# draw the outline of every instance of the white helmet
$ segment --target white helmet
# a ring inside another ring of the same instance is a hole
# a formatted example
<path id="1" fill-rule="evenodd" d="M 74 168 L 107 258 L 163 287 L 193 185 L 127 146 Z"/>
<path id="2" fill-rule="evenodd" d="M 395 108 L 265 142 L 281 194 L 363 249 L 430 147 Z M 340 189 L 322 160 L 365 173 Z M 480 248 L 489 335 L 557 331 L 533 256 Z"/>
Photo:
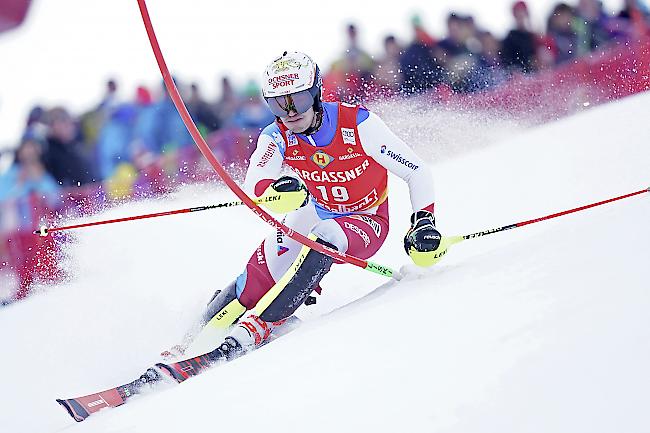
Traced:
<path id="1" fill-rule="evenodd" d="M 287 103 L 281 97 L 293 95 L 291 108 L 297 108 L 299 113 L 313 106 L 315 111 L 319 111 L 321 107 L 322 79 L 318 65 L 306 54 L 299 52 L 285 52 L 282 56 L 275 59 L 266 67 L 262 82 L 262 92 L 273 113 L 279 117 L 286 114 Z"/>

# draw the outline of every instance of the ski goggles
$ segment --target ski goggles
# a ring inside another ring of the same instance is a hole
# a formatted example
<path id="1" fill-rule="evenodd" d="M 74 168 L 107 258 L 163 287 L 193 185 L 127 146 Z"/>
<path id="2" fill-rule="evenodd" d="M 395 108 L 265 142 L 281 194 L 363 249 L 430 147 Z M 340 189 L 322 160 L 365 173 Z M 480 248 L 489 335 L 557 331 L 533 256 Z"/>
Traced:
<path id="1" fill-rule="evenodd" d="M 309 109 L 314 103 L 314 98 L 308 89 L 288 95 L 266 98 L 265 99 L 272 113 L 278 117 L 287 117 L 292 111 L 298 114 L 302 114 L 309 110 Z"/>

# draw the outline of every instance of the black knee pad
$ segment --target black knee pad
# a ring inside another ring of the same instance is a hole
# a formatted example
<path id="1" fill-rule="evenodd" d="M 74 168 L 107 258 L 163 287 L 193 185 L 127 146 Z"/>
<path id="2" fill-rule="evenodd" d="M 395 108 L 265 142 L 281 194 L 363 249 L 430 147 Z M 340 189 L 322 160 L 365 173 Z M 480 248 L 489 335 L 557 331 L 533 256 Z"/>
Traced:
<path id="1" fill-rule="evenodd" d="M 318 285 L 324 276 L 330 269 L 334 259 L 326 255 L 314 250 L 310 250 L 306 256 L 302 264 L 297 271 L 279 294 L 264 311 L 260 316 L 261 319 L 268 322 L 275 322 L 286 318 L 292 315 Z M 317 242 L 336 250 L 333 245 L 320 239 L 316 239 Z"/>

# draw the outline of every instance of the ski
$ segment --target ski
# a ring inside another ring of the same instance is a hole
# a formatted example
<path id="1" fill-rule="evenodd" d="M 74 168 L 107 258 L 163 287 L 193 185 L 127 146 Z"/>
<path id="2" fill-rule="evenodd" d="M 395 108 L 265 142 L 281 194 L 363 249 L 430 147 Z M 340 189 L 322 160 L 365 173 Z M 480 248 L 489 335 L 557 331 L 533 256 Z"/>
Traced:
<path id="1" fill-rule="evenodd" d="M 199 375 L 216 364 L 230 361 L 246 353 L 241 347 L 238 342 L 231 337 L 226 337 L 223 343 L 213 350 L 187 359 L 165 363 L 157 363 L 152 367 L 148 368 L 139 378 L 131 382 L 93 394 L 67 399 L 55 399 L 63 407 L 75 421 L 80 422 L 102 409 L 109 407 L 117 407 L 126 403 L 128 399 L 150 388 L 154 384 L 162 381 L 170 383 L 181 383 L 191 377 Z M 290 332 L 300 325 L 301 320 L 295 316 L 291 316 L 273 329 L 268 339 L 255 348 L 250 350 L 255 350 Z"/>
<path id="2" fill-rule="evenodd" d="M 158 363 L 153 367 L 148 368 L 140 378 L 128 383 L 96 393 L 68 399 L 56 399 L 66 410 L 75 421 L 81 422 L 94 413 L 108 407 L 117 407 L 123 405 L 130 398 L 140 393 L 152 384 L 162 381 L 181 383 L 190 377 L 196 376 L 212 366 L 219 360 L 226 360 L 218 348 L 210 352 L 191 358 L 171 363 Z"/>

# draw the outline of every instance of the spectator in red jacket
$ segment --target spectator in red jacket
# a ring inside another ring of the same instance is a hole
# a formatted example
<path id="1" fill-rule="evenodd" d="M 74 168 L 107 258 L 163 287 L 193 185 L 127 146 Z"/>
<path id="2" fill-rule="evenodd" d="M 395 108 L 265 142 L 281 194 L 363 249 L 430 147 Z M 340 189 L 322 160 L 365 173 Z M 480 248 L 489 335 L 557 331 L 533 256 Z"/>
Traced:
<path id="1" fill-rule="evenodd" d="M 5 234 L 9 237 L 0 236 L 0 253 L 6 248 L 6 263 L 16 272 L 18 279 L 18 291 L 12 295 L 17 300 L 27 296 L 34 281 L 54 281 L 61 273 L 57 265 L 52 237 L 42 238 L 33 235 L 32 231 L 52 216 L 51 212 L 60 204 L 60 187 L 51 175 L 47 172 L 41 159 L 43 144 L 41 137 L 32 133 L 26 133 L 16 151 L 14 163 L 6 173 L 0 175 L 0 235 Z"/>
<path id="2" fill-rule="evenodd" d="M 642 16 L 646 21 L 650 16 L 650 14 L 647 8 L 638 0 L 624 0 L 624 6 L 618 14 L 619 19 L 620 18 L 632 20 L 637 14 Z"/>
<path id="3" fill-rule="evenodd" d="M 636 39 L 650 33 L 650 12 L 646 6 L 638 0 L 625 0 L 623 9 L 619 12 L 618 17 L 625 22 L 627 28 L 626 30 L 631 39 Z"/>

